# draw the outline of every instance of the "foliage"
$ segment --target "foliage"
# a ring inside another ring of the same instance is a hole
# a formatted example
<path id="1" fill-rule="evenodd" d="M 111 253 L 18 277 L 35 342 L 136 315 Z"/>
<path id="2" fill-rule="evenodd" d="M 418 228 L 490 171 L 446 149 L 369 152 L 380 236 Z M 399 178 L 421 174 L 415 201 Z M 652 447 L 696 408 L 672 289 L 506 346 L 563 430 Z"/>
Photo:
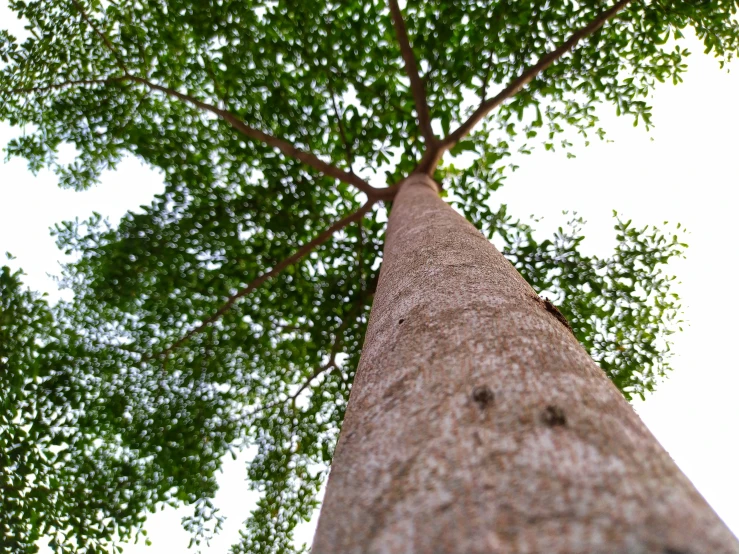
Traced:
<path id="1" fill-rule="evenodd" d="M 0 118 L 26 130 L 6 147 L 9 155 L 27 158 L 31 170 L 53 167 L 62 186 L 84 189 L 131 154 L 162 171 L 166 192 L 115 226 L 99 218 L 60 224 L 55 231 L 60 247 L 78 256 L 65 270 L 61 283 L 75 293 L 74 300 L 53 307 L 22 288 L 19 275 L 5 268 L 0 276 L 0 378 L 4 393 L 0 415 L 0 542 L 10 552 L 33 552 L 39 535 L 50 535 L 58 552 L 100 552 L 140 534 L 147 513 L 163 504 L 194 504 L 194 515 L 184 522 L 198 544 L 219 528 L 220 518 L 212 502 L 222 455 L 255 444 L 258 454 L 249 464 L 249 480 L 263 495 L 234 552 L 291 552 L 293 526 L 312 514 L 343 416 L 381 262 L 386 216 L 379 199 L 391 200 L 393 185 L 416 168 L 435 174 L 458 209 L 499 244 L 536 289 L 553 294 L 580 339 L 626 395 L 644 394 L 667 369 L 667 341 L 679 308 L 662 270 L 665 262 L 683 250 L 678 240 L 618 222 L 618 247 L 610 259 L 582 255 L 578 223 L 539 243 L 529 227 L 490 207 L 511 153 L 541 143 L 547 150 L 569 146 L 564 130 L 602 137 L 594 108 L 604 101 L 649 126 L 648 96 L 656 81 L 679 81 L 688 52 L 679 45 L 684 31 L 691 27 L 722 63 L 732 58 L 739 40 L 735 0 L 620 2 L 617 10 L 600 0 L 408 1 L 402 10 L 411 44 L 405 43 L 385 0 L 358 2 L 223 0 L 11 0 L 11 8 L 28 21 L 29 37 L 19 42 L 7 32 L 0 34 Z M 341 217 L 350 219 L 298 261 L 249 287 Z M 490 108 L 483 131 L 455 133 L 479 104 Z M 550 60 L 495 105 L 490 96 L 541 60 Z M 546 55 L 608 10 L 610 15 L 555 57 Z M 441 157 L 447 149 L 476 158 L 464 171 Z M 73 163 L 61 164 L 55 154 L 64 143 L 76 147 Z M 438 138 L 422 132 L 424 105 Z M 416 75 L 408 57 L 410 45 L 420 68 Z M 368 198 L 367 216 L 351 218 Z"/>

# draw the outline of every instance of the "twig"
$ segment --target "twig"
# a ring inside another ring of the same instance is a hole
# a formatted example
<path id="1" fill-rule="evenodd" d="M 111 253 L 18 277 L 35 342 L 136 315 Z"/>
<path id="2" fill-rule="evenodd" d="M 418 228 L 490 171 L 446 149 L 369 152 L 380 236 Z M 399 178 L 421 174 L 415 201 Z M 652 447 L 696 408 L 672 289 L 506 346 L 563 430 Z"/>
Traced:
<path id="1" fill-rule="evenodd" d="M 360 88 L 363 90 L 379 97 L 379 93 L 371 86 L 367 84 L 362 80 L 355 77 L 357 76 L 350 76 L 338 69 L 330 68 L 329 71 L 332 75 L 347 82 L 356 88 Z M 395 113 L 398 114 L 407 113 L 405 108 L 397 103 L 390 97 L 388 95 L 387 101 L 387 105 L 392 108 Z"/>
<path id="2" fill-rule="evenodd" d="M 102 40 L 107 48 L 114 57 L 118 66 L 125 74 L 129 73 L 123 60 L 109 39 L 95 24 L 88 15 L 78 0 L 72 0 L 72 2 L 84 20 Z"/>
<path id="3" fill-rule="evenodd" d="M 204 63 L 203 64 L 203 68 L 210 78 L 213 84 L 215 93 L 218 98 L 223 103 L 224 107 L 228 105 L 228 96 L 221 86 L 213 70 L 212 65 L 212 59 L 206 54 L 202 54 Z"/>
<path id="4" fill-rule="evenodd" d="M 324 373 L 337 367 L 336 360 L 343 338 L 343 332 L 348 326 L 361 308 L 366 298 L 370 297 L 374 294 L 374 290 L 367 289 L 362 292 L 353 307 L 347 314 L 340 325 L 335 334 L 328 361 L 319 367 L 302 383 L 298 389 L 294 392 L 285 400 L 278 400 L 262 406 L 249 413 L 247 417 L 252 417 L 263 411 L 268 410 L 278 405 L 289 401 L 294 410 L 297 399 L 303 391 L 305 391 L 317 377 Z"/>
<path id="5" fill-rule="evenodd" d="M 47 91 L 68 88 L 66 87 L 93 85 L 107 84 L 129 80 L 130 76 L 117 76 L 115 77 L 64 81 L 64 82 L 34 87 L 12 89 L 7 91 L 8 94 L 25 94 L 42 93 Z"/>
<path id="6" fill-rule="evenodd" d="M 351 147 L 347 139 L 343 124 L 343 114 L 339 112 L 335 97 L 335 94 L 329 80 L 329 86 L 334 113 L 337 121 L 337 124 L 341 139 L 345 150 L 349 172 L 354 175 L 353 164 L 353 156 Z"/>
<path id="7" fill-rule="evenodd" d="M 493 62 L 494 52 L 495 52 L 492 47 L 490 53 L 488 60 L 488 65 L 485 77 L 483 81 L 480 95 L 481 97 L 481 103 L 485 102 L 487 95 L 487 89 L 491 75 Z"/>
<path id="8" fill-rule="evenodd" d="M 313 327 L 309 325 L 302 325 L 286 324 L 284 325 L 275 325 L 276 329 L 280 332 L 301 332 L 305 333 L 309 332 Z"/>
<path id="9" fill-rule="evenodd" d="M 362 307 L 367 296 L 367 290 L 362 292 L 354 305 L 345 316 L 335 334 L 333 344 L 329 356 L 328 362 L 314 371 L 309 377 L 290 397 L 293 407 L 300 394 L 310 386 L 313 380 L 322 374 L 336 367 L 336 358 L 342 345 L 343 339 L 343 333 Z"/>
<path id="10" fill-rule="evenodd" d="M 363 261 L 362 250 L 364 246 L 364 238 L 362 221 L 361 220 L 358 222 L 358 226 L 357 230 L 358 232 L 357 249 L 357 258 L 359 278 L 363 282 Z"/>
<path id="11" fill-rule="evenodd" d="M 298 398 L 302 392 L 309 388 L 314 379 L 315 379 L 324 373 L 337 367 L 336 362 L 334 357 L 332 357 L 327 364 L 324 365 L 315 370 L 311 375 L 289 398 L 293 408 L 294 408 Z"/>

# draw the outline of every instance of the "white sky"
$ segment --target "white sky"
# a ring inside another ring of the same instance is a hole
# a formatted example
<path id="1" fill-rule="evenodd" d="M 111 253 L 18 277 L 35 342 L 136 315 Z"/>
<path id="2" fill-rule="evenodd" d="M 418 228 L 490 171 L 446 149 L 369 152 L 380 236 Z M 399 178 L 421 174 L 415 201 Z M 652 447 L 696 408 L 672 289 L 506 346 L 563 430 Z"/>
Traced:
<path id="1" fill-rule="evenodd" d="M 690 70 L 681 86 L 660 85 L 653 100 L 655 129 L 649 133 L 632 127 L 631 121 L 613 117 L 609 105 L 599 112 L 613 142 L 575 148 L 577 159 L 568 161 L 564 154 L 539 151 L 524 160 L 495 198 L 509 204 L 509 213 L 522 217 L 531 214 L 545 217 L 536 227 L 547 234 L 565 221 L 562 210 L 575 210 L 587 219 L 585 249 L 605 254 L 615 245 L 611 212 L 614 208 L 640 225 L 682 222 L 690 231 L 688 257 L 671 265 L 681 284 L 676 288 L 683 298 L 688 325 L 675 337 L 674 373 L 644 402 L 633 402 L 636 409 L 653 433 L 735 534 L 739 534 L 739 432 L 739 363 L 735 344 L 739 339 L 739 320 L 732 283 L 739 275 L 739 247 L 736 242 L 739 196 L 739 75 L 720 71 L 715 60 L 700 53 L 700 45 L 691 42 Z M 0 165 L 0 256 L 8 250 L 18 257 L 11 265 L 25 269 L 29 287 L 56 295 L 55 286 L 46 273 L 55 273 L 61 256 L 47 230 L 54 223 L 76 217 L 87 218 L 93 210 L 116 220 L 127 211 L 147 203 L 162 187 L 160 176 L 133 159 L 125 161 L 115 173 L 106 174 L 100 187 L 83 193 L 58 190 L 54 176 L 46 170 L 35 178 L 27 170 L 22 159 Z M 224 530 L 205 552 L 224 553 L 237 539 L 241 524 L 254 504 L 255 495 L 246 487 L 243 459 L 233 463 L 229 457 L 219 483 L 221 487 L 216 503 L 228 517 Z M 179 525 L 183 510 L 167 509 L 150 517 L 148 528 L 154 546 L 126 545 L 124 554 L 164 551 L 185 554 L 189 538 Z M 16 132 L 0 123 L 0 145 L 5 145 Z M 314 522 L 301 527 L 298 540 L 311 541 Z M 0 27 L 6 27 L 6 4 L 0 0 Z"/>

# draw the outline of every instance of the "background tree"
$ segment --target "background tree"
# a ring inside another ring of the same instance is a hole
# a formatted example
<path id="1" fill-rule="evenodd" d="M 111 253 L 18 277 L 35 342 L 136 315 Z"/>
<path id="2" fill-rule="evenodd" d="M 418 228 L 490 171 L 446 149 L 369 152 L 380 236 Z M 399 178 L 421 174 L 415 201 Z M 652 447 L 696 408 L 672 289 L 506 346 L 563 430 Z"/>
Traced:
<path id="1" fill-rule="evenodd" d="M 12 2 L 29 23 L 32 36 L 21 44 L 3 35 L 2 118 L 31 130 L 8 146 L 9 154 L 26 156 L 32 168 L 55 167 L 64 186 L 85 188 L 130 153 L 161 169 L 168 189 L 140 214 L 129 214 L 116 228 L 98 218 L 59 225 L 59 245 L 79 254 L 79 261 L 66 267 L 63 283 L 75 292 L 75 301 L 51 307 L 21 288 L 18 275 L 3 272 L 1 339 L 4 391 L 0 437 L 3 454 L 2 540 L 15 550 L 30 549 L 40 534 L 52 534 L 59 549 L 97 551 L 139 532 L 147 511 L 162 502 L 195 504 L 195 515 L 187 524 L 199 539 L 220 523 L 211 501 L 222 454 L 251 442 L 260 448 L 249 469 L 253 484 L 265 492 L 237 550 L 276 551 L 289 548 L 292 527 L 315 508 L 314 497 L 332 453 L 358 357 L 381 257 L 385 212 L 380 201 L 391 200 L 396 182 L 414 170 L 434 174 L 455 206 L 490 237 L 498 239 L 517 268 L 539 291 L 549 291 L 586 347 L 626 395 L 643 394 L 667 368 L 665 335 L 671 331 L 678 304 L 666 291 L 661 265 L 681 249 L 678 239 L 620 223 L 619 247 L 612 259 L 594 260 L 578 253 L 579 229 L 564 230 L 552 241 L 537 243 L 526 226 L 489 207 L 490 194 L 501 184 L 508 154 L 540 140 L 547 149 L 568 147 L 557 136 L 570 125 L 587 137 L 602 135 L 592 107 L 603 100 L 649 124 L 647 96 L 655 80 L 679 79 L 686 52 L 673 44 L 688 25 L 725 61 L 736 51 L 735 2 L 682 3 L 586 2 L 408 3 L 401 16 L 395 3 L 153 3 L 133 4 L 61 2 Z M 58 165 L 54 153 L 62 143 L 75 144 L 78 156 L 72 165 Z M 461 170 L 450 155 L 439 165 L 443 152 L 451 149 L 476 157 Z"/>

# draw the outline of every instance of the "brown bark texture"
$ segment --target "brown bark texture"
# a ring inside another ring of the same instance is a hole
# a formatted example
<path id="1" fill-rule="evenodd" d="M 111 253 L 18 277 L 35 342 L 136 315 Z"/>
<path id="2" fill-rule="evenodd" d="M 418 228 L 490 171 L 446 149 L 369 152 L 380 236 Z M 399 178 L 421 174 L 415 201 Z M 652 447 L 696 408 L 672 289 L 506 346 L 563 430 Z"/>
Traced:
<path id="1" fill-rule="evenodd" d="M 404 181 L 392 207 L 383 264 L 362 355 L 335 455 L 313 547 L 313 554 L 385 554 L 602 553 L 657 554 L 738 553 L 739 543 L 647 429 L 626 400 L 584 350 L 566 326 L 487 239 L 438 196 L 436 184 L 426 176 L 415 175 Z"/>

